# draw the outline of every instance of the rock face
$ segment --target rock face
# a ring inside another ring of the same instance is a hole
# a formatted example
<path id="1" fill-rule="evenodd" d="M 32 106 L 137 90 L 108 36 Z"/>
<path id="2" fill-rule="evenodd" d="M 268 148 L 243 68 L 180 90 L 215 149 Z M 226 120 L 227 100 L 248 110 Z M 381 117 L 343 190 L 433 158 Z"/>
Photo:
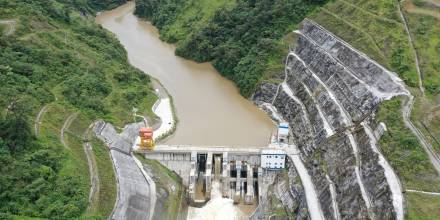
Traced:
<path id="1" fill-rule="evenodd" d="M 265 174 L 261 193 L 263 198 L 257 209 L 251 219 L 253 220 L 274 219 L 286 219 L 305 220 L 309 219 L 308 211 L 303 188 L 297 172 L 292 162 L 289 158 L 286 163 L 287 171 L 286 173 L 280 173 L 270 172 Z M 274 215 L 274 210 L 282 210 L 278 215 Z"/>
<path id="2" fill-rule="evenodd" d="M 300 150 L 303 161 L 314 184 L 325 219 L 395 219 L 399 216 L 403 216 L 403 204 L 393 203 L 393 193 L 401 193 L 400 189 L 391 190 L 384 173 L 384 169 L 378 162 L 380 152 L 374 151 L 371 140 L 361 123 L 376 127 L 374 116 L 381 101 L 400 95 L 410 94 L 398 77 L 347 44 L 314 22 L 306 19 L 302 23 L 302 29 L 295 32 L 299 35 L 296 46 L 289 54 L 286 60 L 285 81 L 279 85 L 264 83 L 253 97 L 255 103 L 270 113 L 275 120 L 283 120 L 289 123 L 291 130 L 291 142 Z M 291 198 L 298 203 L 304 200 L 303 193 Z M 301 191 L 295 184 L 289 183 L 292 191 Z"/>

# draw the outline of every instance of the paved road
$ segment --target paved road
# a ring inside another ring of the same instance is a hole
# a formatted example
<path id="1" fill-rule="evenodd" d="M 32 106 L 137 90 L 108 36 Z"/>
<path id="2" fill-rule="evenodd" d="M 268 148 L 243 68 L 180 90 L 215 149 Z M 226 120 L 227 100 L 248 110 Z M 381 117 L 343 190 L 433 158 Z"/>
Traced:
<path id="1" fill-rule="evenodd" d="M 140 124 L 134 124 L 126 126 L 121 134 L 117 133 L 113 126 L 102 121 L 96 123 L 93 129 L 95 135 L 109 146 L 112 160 L 115 168 L 118 185 L 118 194 L 116 203 L 112 215 L 111 219 L 121 220 L 119 219 L 142 220 L 151 219 L 154 211 L 155 197 L 155 190 L 152 190 L 154 182 L 148 182 L 142 171 L 138 166 L 131 153 L 131 146 L 135 139 L 134 139 L 138 132 L 132 132 L 139 129 Z"/>

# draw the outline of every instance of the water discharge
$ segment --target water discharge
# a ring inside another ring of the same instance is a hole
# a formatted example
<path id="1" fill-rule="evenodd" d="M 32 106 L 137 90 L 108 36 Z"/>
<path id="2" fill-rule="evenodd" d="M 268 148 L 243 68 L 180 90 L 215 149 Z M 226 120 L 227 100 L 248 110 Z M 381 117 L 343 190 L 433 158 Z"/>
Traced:
<path id="1" fill-rule="evenodd" d="M 149 23 L 139 20 L 133 13 L 135 6 L 135 2 L 130 2 L 116 9 L 102 13 L 95 19 L 98 23 L 115 34 L 127 51 L 130 63 L 146 73 L 158 79 L 170 93 L 173 97 L 179 121 L 175 134 L 165 141 L 169 144 L 216 145 L 239 146 L 264 146 L 268 144 L 271 132 L 274 126 L 268 116 L 256 107 L 249 101 L 240 96 L 237 89 L 232 82 L 224 78 L 208 63 L 200 64 L 177 57 L 174 53 L 175 46 L 162 42 L 155 27 Z"/>
<path id="2" fill-rule="evenodd" d="M 238 220 L 246 219 L 250 218 L 233 204 L 233 200 L 228 198 L 223 198 L 220 189 L 220 184 L 218 180 L 214 180 L 212 183 L 211 200 L 202 208 L 189 207 L 187 219 L 196 220 L 203 220 L 207 219 L 214 220 L 232 219 Z"/>

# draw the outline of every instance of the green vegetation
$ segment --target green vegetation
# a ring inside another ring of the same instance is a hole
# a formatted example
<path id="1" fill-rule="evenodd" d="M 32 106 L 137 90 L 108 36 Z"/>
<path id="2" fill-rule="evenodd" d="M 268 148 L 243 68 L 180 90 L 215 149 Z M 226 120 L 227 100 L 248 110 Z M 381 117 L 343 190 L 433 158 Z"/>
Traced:
<path id="1" fill-rule="evenodd" d="M 412 87 L 417 87 L 418 77 L 415 66 L 415 62 L 401 18 L 399 17 L 397 1 L 382 0 L 378 1 L 346 0 L 339 0 L 328 4 L 310 17 L 329 30 L 386 67 L 399 74 L 406 84 Z"/>
<path id="2" fill-rule="evenodd" d="M 403 100 L 397 98 L 392 100 L 382 103 L 380 107 L 378 121 L 383 121 L 387 126 L 388 131 L 380 140 L 380 145 L 383 152 L 390 162 L 392 166 L 403 181 L 404 187 L 407 188 L 428 191 L 440 191 L 440 178 L 434 169 L 422 147 L 415 136 L 404 126 L 402 117 L 401 108 Z"/>
<path id="3" fill-rule="evenodd" d="M 426 90 L 426 99 L 418 100 L 414 114 L 415 123 L 428 139 L 436 151 L 440 154 L 440 118 L 439 109 L 440 71 L 440 60 L 437 58 L 440 57 L 440 8 L 432 4 L 427 4 L 431 1 L 420 0 L 418 1 L 404 1 L 403 7 L 414 42 L 420 62 L 420 66 L 423 77 L 423 83 Z"/>
<path id="4" fill-rule="evenodd" d="M 431 16 L 426 15 L 414 14 L 407 14 L 408 21 L 408 25 L 410 26 L 412 35 L 414 36 L 414 43 L 417 50 L 420 61 L 420 67 L 423 74 L 423 84 L 426 89 L 430 94 L 435 95 L 439 94 L 440 90 L 440 58 L 440 28 L 439 21 L 440 23 L 440 18 L 436 18 Z M 440 17 L 440 12 L 438 12 L 438 13 Z"/>
<path id="5" fill-rule="evenodd" d="M 439 147 L 432 136 L 439 137 L 440 123 L 437 111 L 440 80 L 438 58 L 440 54 L 439 47 L 440 43 L 439 20 L 430 14 L 416 14 L 419 10 L 408 1 L 404 2 L 403 12 L 407 20 L 414 42 L 419 59 L 427 98 L 420 96 L 420 92 L 415 89 L 418 85 L 418 76 L 413 52 L 401 17 L 398 10 L 399 2 L 383 0 L 376 1 L 370 0 L 335 0 L 314 13 L 309 17 L 389 69 L 397 73 L 410 88 L 411 92 L 417 96 L 412 120 L 432 143 L 434 147 Z M 405 126 L 402 120 L 401 105 L 404 100 L 396 99 L 381 104 L 378 121 L 382 121 L 386 123 L 388 131 L 380 140 L 381 149 L 402 180 L 405 188 L 433 191 L 440 191 L 440 179 L 416 137 Z M 409 209 L 407 219 L 435 219 L 438 214 L 428 211 L 431 206 L 426 196 L 419 200 L 412 194 L 407 199 Z M 425 123 L 430 132 L 421 125 L 421 121 Z M 417 207 L 427 206 L 427 208 L 416 211 Z M 425 5 L 426 1 L 420 0 L 418 5 Z"/>
<path id="6" fill-rule="evenodd" d="M 409 87 L 417 88 L 419 78 L 414 57 L 414 50 L 411 46 L 403 21 L 399 13 L 399 1 L 379 0 L 333 0 L 318 9 L 317 4 L 326 1 L 227 1 L 205 1 L 214 3 L 211 8 L 195 0 L 182 2 L 176 1 L 138 0 L 136 14 L 152 21 L 159 29 L 164 40 L 177 44 L 176 54 L 200 62 L 211 61 L 219 72 L 235 82 L 244 96 L 250 96 L 258 84 L 264 81 L 278 82 L 273 75 L 283 70 L 284 66 L 282 60 L 286 56 L 288 45 L 294 41 L 292 34 L 287 34 L 292 30 L 297 29 L 297 24 L 306 16 L 314 20 L 361 51 L 387 68 L 397 73 Z M 419 59 L 427 99 L 419 96 L 419 92 L 411 88 L 412 92 L 418 96 L 412 119 L 439 151 L 440 145 L 435 140 L 440 141 L 440 116 L 438 107 L 440 87 L 440 48 L 439 9 L 424 0 L 409 0 L 404 2 L 403 12 L 408 22 L 409 27 Z M 426 154 L 416 138 L 405 126 L 402 120 L 401 99 L 395 99 L 382 104 L 380 108 L 379 119 L 387 124 L 388 131 L 381 140 L 382 150 L 403 181 L 404 187 L 430 191 L 440 191 L 440 179 L 431 164 Z M 408 202 L 410 219 L 428 219 L 436 215 L 427 211 L 414 212 L 413 207 L 423 206 L 428 201 L 409 197 Z M 276 209 L 281 215 L 284 210 Z"/>
<path id="7" fill-rule="evenodd" d="M 292 0 L 270 0 L 250 1 L 210 0 L 200 5 L 198 0 L 186 1 L 166 1 L 138 0 L 136 8 L 136 14 L 151 20 L 159 29 L 164 39 L 177 44 L 176 54 L 200 62 L 212 61 L 215 68 L 223 75 L 235 82 L 244 96 L 248 97 L 253 93 L 256 87 L 269 74 L 275 70 L 279 70 L 279 62 L 285 55 L 286 47 L 282 39 L 288 33 L 315 8 L 326 1 Z M 188 11 L 188 7 L 193 8 Z"/>
<path id="8" fill-rule="evenodd" d="M 99 184 L 99 200 L 98 204 L 94 204 L 95 210 L 93 210 L 95 215 L 102 219 L 106 219 L 112 211 L 116 200 L 117 188 L 113 167 L 107 147 L 98 140 L 93 138 L 92 145 L 93 151 L 95 155 L 98 168 Z"/>
<path id="9" fill-rule="evenodd" d="M 87 204 L 90 188 L 90 179 L 86 157 L 83 147 L 83 134 L 91 123 L 100 117 L 118 126 L 122 126 L 133 120 L 131 109 L 135 107 L 142 110 L 139 114 L 149 115 L 151 107 L 157 98 L 151 89 L 149 77 L 137 69 L 129 65 L 125 51 L 114 37 L 95 24 L 92 16 L 96 11 L 111 8 L 124 1 L 113 0 L 99 1 L 70 1 L 62 0 L 40 1 L 22 1 L 0 0 L 0 20 L 13 18 L 16 22 L 16 31 L 6 37 L 0 30 L 0 130 L 0 173 L 0 217 L 8 219 L 25 219 L 29 217 L 60 219 L 82 218 L 87 219 L 106 219 L 113 207 L 116 190 L 115 179 L 111 162 L 106 147 L 94 140 L 93 147 L 99 171 L 100 183 L 99 200 L 98 204 Z M 43 106 L 47 106 L 47 111 L 42 115 L 38 138 L 34 134 L 33 128 L 36 115 Z M 64 137 L 66 148 L 61 141 L 61 129 L 67 118 L 76 115 L 70 126 L 66 126 Z"/>
<path id="10" fill-rule="evenodd" d="M 157 161 L 144 158 L 142 155 L 138 154 L 135 156 L 143 163 L 144 167 L 153 179 L 156 185 L 157 201 L 154 214 L 154 219 L 178 219 L 183 201 L 184 189 L 181 178 L 175 173 L 165 167 Z"/>
<path id="11" fill-rule="evenodd" d="M 436 196 L 417 193 L 407 192 L 406 194 L 406 198 L 408 202 L 408 209 L 407 218 L 413 220 L 436 220 L 440 214 L 440 209 L 437 207 L 440 207 L 440 196 Z"/>

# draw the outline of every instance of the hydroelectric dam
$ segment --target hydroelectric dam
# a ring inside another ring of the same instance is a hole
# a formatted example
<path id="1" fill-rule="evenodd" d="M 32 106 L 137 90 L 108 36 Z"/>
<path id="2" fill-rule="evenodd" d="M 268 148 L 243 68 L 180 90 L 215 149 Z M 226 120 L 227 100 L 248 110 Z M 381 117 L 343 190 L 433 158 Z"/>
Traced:
<path id="1" fill-rule="evenodd" d="M 156 160 L 182 177 L 183 183 L 187 188 L 191 206 L 201 206 L 210 200 L 212 180 L 220 180 L 222 196 L 233 199 L 235 204 L 241 203 L 248 204 L 256 204 L 258 201 L 258 197 L 259 188 L 262 184 L 263 172 L 263 168 L 270 170 L 282 170 L 285 166 L 286 152 L 279 147 L 270 147 L 266 148 L 248 147 L 208 146 L 172 145 L 157 145 L 153 151 L 145 150 L 136 150 L 146 158 Z"/>

